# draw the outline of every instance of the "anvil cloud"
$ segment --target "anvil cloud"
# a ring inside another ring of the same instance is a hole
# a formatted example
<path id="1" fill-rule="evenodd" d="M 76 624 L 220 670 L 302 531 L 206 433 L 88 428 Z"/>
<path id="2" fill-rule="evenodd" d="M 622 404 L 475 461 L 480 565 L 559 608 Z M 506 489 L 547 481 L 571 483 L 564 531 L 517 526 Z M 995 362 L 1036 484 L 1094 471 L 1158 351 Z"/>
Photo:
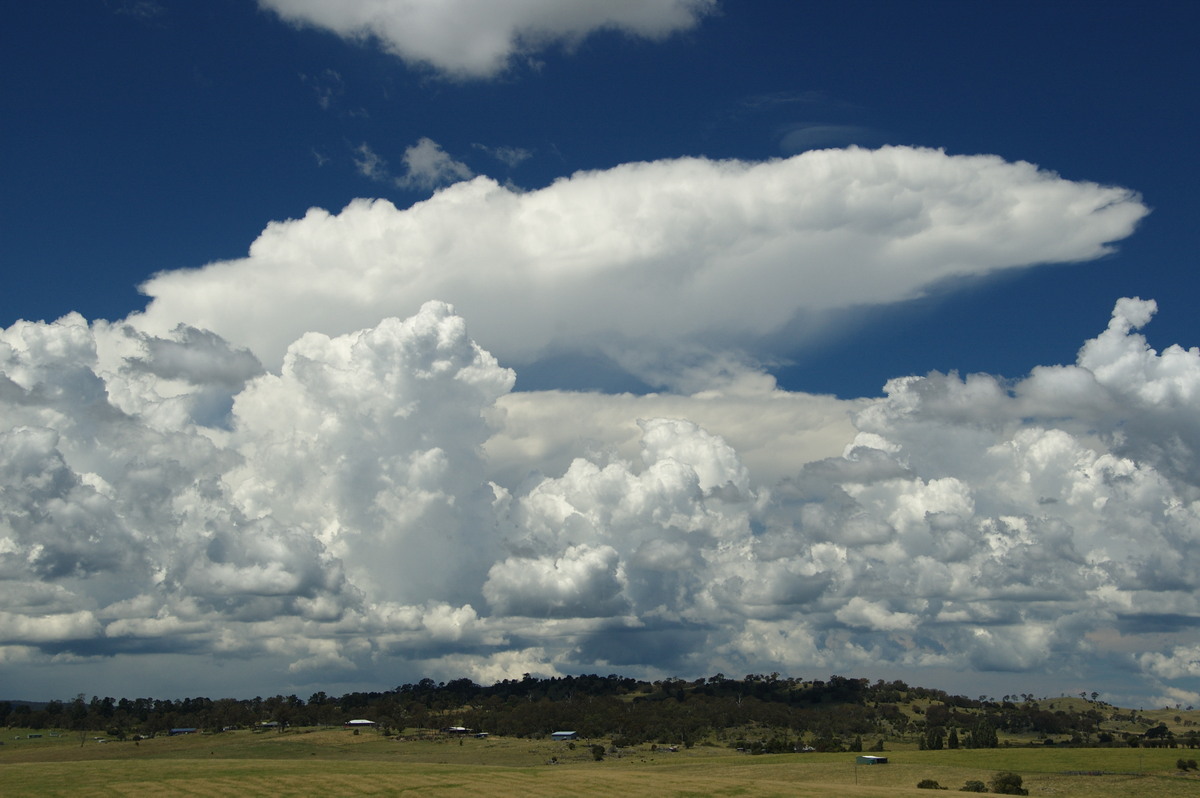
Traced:
<path id="1" fill-rule="evenodd" d="M 309 329 L 341 334 L 372 324 L 386 315 L 414 313 L 430 297 L 452 302 L 500 359 L 516 365 L 567 352 L 602 354 L 653 385 L 681 385 L 680 363 L 713 363 L 713 349 L 744 358 L 764 339 L 790 328 L 801 339 L 814 336 L 848 306 L 882 306 L 913 298 L 940 281 L 1051 263 L 1094 259 L 1130 233 L 1148 210 L 1130 190 L 1062 179 L 1026 163 L 1008 163 L 993 156 L 951 156 L 937 150 L 891 147 L 876 150 L 822 150 L 762 163 L 684 159 L 625 165 L 606 171 L 580 173 L 533 192 L 518 193 L 484 177 L 458 183 L 405 210 L 381 200 L 356 201 L 336 215 L 314 208 L 303 218 L 269 225 L 244 258 L 159 274 L 141 288 L 152 300 L 134 325 L 160 335 L 182 322 L 211 331 L 258 354 L 270 368 L 276 368 L 287 345 Z"/>

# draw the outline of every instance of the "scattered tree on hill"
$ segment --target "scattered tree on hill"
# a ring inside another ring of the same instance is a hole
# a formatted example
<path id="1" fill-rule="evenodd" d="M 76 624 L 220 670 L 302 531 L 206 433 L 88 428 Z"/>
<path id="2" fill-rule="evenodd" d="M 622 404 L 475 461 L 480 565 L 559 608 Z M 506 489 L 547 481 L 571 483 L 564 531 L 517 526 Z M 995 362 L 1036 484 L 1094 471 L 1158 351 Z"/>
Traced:
<path id="1" fill-rule="evenodd" d="M 993 748 L 998 746 L 998 737 L 994 726 L 989 722 L 985 720 L 979 720 L 973 725 L 968 738 L 966 748 Z"/>

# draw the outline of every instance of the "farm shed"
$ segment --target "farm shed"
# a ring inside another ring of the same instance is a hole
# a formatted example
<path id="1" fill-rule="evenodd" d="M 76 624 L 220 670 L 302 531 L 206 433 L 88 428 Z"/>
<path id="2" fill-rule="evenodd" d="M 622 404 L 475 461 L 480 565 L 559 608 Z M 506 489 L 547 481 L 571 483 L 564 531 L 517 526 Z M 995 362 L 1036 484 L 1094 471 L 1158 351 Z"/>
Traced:
<path id="1" fill-rule="evenodd" d="M 866 764 L 870 765 L 881 764 L 887 764 L 889 758 L 885 757 L 866 755 L 861 755 L 856 757 L 856 764 Z"/>
<path id="2" fill-rule="evenodd" d="M 551 734 L 551 739 L 555 741 L 570 741 L 578 739 L 578 733 L 575 731 L 556 731 Z"/>

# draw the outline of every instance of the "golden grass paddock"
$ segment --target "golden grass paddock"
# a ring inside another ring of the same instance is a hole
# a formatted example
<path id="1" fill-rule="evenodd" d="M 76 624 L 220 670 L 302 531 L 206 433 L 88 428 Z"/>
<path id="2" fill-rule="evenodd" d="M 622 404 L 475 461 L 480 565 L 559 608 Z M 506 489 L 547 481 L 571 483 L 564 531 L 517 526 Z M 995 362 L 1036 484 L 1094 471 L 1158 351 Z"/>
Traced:
<path id="1" fill-rule="evenodd" d="M 565 743 L 511 738 L 466 739 L 444 738 L 394 740 L 369 730 L 358 735 L 340 728 L 290 730 L 286 733 L 241 731 L 106 743 L 69 733 L 32 739 L 20 730 L 8 730 L 0 747 L 0 796 L 225 796 L 235 794 L 267 794 L 272 796 L 417 795 L 456 796 L 656 796 L 833 796 L 935 795 L 914 785 L 929 778 L 956 792 L 970 778 L 986 782 L 998 771 L 1020 772 L 1031 796 L 1106 798 L 1110 796 L 1200 796 L 1200 775 L 1179 773 L 1175 760 L 1189 757 L 1188 749 L 1018 747 L 976 750 L 888 751 L 889 765 L 856 766 L 854 753 L 750 756 L 722 747 L 700 745 L 673 753 L 644 744 L 594 762 L 587 741 L 578 741 L 573 751 Z"/>

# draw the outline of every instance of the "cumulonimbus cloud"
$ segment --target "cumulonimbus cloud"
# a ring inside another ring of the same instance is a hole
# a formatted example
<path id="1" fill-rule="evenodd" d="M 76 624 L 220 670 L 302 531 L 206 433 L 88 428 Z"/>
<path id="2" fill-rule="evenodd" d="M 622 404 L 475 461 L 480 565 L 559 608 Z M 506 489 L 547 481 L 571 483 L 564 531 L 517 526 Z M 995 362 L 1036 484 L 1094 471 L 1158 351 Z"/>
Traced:
<path id="1" fill-rule="evenodd" d="M 1027 163 L 1009 163 L 993 156 L 952 156 L 936 149 L 890 148 L 812 151 L 791 158 L 757 163 L 692 158 L 632 164 L 574 175 L 539 190 L 521 194 L 483 177 L 455 184 L 404 210 L 382 200 L 356 200 L 337 214 L 314 208 L 304 218 L 269 224 L 245 258 L 157 275 L 141 287 L 152 301 L 131 323 L 152 335 L 164 335 L 181 322 L 216 333 L 254 352 L 270 370 L 277 369 L 287 345 L 309 330 L 336 335 L 374 325 L 384 316 L 413 314 L 432 296 L 452 302 L 503 362 L 519 366 L 549 354 L 598 350 L 634 373 L 661 384 L 678 384 L 663 363 L 680 363 L 679 352 L 741 345 L 753 351 L 753 342 L 787 328 L 813 330 L 792 322 L 845 307 L 880 305 L 912 298 L 939 281 L 1040 264 L 1095 259 L 1131 232 L 1148 210 L 1131 190 L 1063 179 Z"/>
<path id="2" fill-rule="evenodd" d="M 291 22 L 326 29 L 348 39 L 377 39 L 385 49 L 410 63 L 425 65 L 456 78 L 490 78 L 506 70 L 516 56 L 530 56 L 548 46 L 559 44 L 571 45 L 599 30 L 613 30 L 654 40 L 691 27 L 716 6 L 716 0 L 575 0 L 566 4 L 557 0 L 527 0 L 499 2 L 495 0 L 341 0 L 335 3 L 318 0 L 259 0 L 259 4 Z"/>
<path id="3" fill-rule="evenodd" d="M 675 417 L 641 418 L 631 455 L 625 426 L 608 436 L 598 421 L 574 444 L 556 430 L 541 440 L 522 403 L 547 403 L 546 417 L 575 408 L 560 391 L 510 398 L 514 375 L 470 339 L 464 320 L 443 302 L 426 303 L 413 315 L 336 337 L 312 332 L 292 343 L 277 374 L 264 370 L 249 352 L 187 326 L 161 337 L 72 315 L 51 324 L 20 322 L 0 334 L 0 653 L 10 678 L 23 685 L 60 663 L 157 663 L 167 655 L 192 687 L 234 661 L 253 683 L 333 685 L 403 673 L 483 677 L 605 669 L 647 674 L 753 670 L 893 672 L 939 666 L 977 680 L 990 671 L 1080 678 L 1111 694 L 1178 695 L 1195 689 L 1193 618 L 1200 617 L 1200 489 L 1195 478 L 1200 439 L 1200 349 L 1151 350 L 1139 330 L 1157 310 L 1150 299 L 1117 301 L 1109 327 L 1084 344 L 1075 364 L 1036 368 L 1015 383 L 988 375 L 933 374 L 892 380 L 883 399 L 839 403 L 853 425 L 835 419 L 828 397 L 807 398 L 769 386 L 637 404 L 631 397 L 589 396 L 601 421 L 668 407 Z M 777 479 L 784 458 L 764 458 L 766 477 L 748 466 L 730 440 L 747 439 L 737 420 L 752 415 L 786 447 L 801 405 L 812 400 L 814 426 L 829 425 L 845 438 L 844 452 L 827 456 L 829 440 Z"/>

